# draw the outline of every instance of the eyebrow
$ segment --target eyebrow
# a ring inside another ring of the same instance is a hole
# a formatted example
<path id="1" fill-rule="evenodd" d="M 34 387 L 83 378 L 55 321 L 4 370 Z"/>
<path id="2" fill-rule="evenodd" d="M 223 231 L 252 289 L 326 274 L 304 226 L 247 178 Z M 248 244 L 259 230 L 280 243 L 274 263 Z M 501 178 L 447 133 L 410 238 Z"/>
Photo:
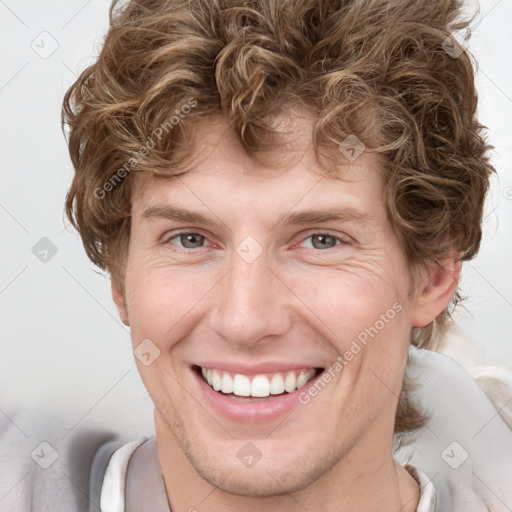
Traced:
<path id="1" fill-rule="evenodd" d="M 297 212 L 291 212 L 283 215 L 275 225 L 299 225 L 321 223 L 331 221 L 358 221 L 363 222 L 369 220 L 371 216 L 367 213 L 361 211 L 350 207 L 343 207 L 339 208 L 330 208 L 319 210 L 308 210 Z M 141 216 L 142 219 L 155 218 L 161 218 L 205 225 L 215 226 L 219 223 L 199 213 L 171 205 L 154 205 L 145 209 Z"/>
<path id="2" fill-rule="evenodd" d="M 215 222 L 199 213 L 174 206 L 168 205 L 154 205 L 145 209 L 141 216 L 142 219 L 155 218 L 162 218 L 171 220 L 175 220 L 207 225 L 215 225 Z"/>

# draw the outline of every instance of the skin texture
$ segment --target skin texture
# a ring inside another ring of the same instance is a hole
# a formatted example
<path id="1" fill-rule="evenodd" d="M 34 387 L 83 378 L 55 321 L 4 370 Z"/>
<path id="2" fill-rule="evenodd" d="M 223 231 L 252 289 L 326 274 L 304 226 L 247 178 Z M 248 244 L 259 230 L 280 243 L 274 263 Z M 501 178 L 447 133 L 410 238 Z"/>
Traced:
<path id="1" fill-rule="evenodd" d="M 364 153 L 352 163 L 339 154 L 338 179 L 325 176 L 311 149 L 311 131 L 306 122 L 297 121 L 293 127 L 294 138 L 267 159 L 274 169 L 268 169 L 249 157 L 221 118 L 198 123 L 195 156 L 189 173 L 171 180 L 139 176 L 133 202 L 131 231 L 124 287 L 112 282 L 113 297 L 122 318 L 130 324 L 134 350 L 146 338 L 156 345 L 161 353 L 148 367 L 137 361 L 143 381 L 154 401 L 158 454 L 172 510 L 263 510 L 349 510 L 414 511 L 418 501 L 418 486 L 406 470 L 396 466 L 392 459 L 393 421 L 406 367 L 411 327 L 425 325 L 441 312 L 455 291 L 460 265 L 451 261 L 441 267 L 427 267 L 411 276 L 405 256 L 385 212 L 378 156 Z M 349 349 L 353 340 L 366 328 L 374 325 L 396 303 L 401 309 L 307 405 L 298 404 L 288 415 L 271 422 L 254 424 L 231 421 L 212 409 L 198 388 L 197 377 L 191 368 L 199 359 L 253 364 L 267 362 L 293 363 L 300 366 L 328 368 Z M 350 209 L 348 218 L 293 226 L 277 222 L 289 213 L 340 208 Z M 151 216 L 143 219 L 143 211 L 155 206 L 173 205 L 200 213 L 213 221 L 208 225 Z M 250 235 L 264 252 L 249 264 L 235 250 Z M 258 448 L 262 458 L 252 467 L 243 466 L 236 453 L 250 441 Z M 200 234 L 187 249 L 177 231 Z M 319 241 L 323 233 L 334 236 Z"/>

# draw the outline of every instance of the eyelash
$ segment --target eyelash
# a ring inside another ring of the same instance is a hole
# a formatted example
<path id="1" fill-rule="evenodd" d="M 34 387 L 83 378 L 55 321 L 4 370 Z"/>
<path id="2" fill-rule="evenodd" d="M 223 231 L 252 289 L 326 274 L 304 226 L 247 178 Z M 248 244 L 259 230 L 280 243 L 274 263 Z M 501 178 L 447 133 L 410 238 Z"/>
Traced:
<path id="1" fill-rule="evenodd" d="M 327 251 L 336 247 L 350 243 L 349 237 L 344 237 L 331 233 L 327 231 L 316 231 L 310 233 L 299 241 L 300 244 L 316 235 L 323 235 L 333 237 L 337 242 L 341 242 L 333 247 L 324 250 L 320 249 L 310 248 L 311 249 L 322 252 Z M 181 231 L 173 233 L 171 236 L 166 237 L 162 242 L 164 244 L 170 243 L 173 239 L 178 238 L 183 235 L 188 235 L 190 234 L 202 236 L 206 241 L 207 237 L 201 233 L 196 231 Z M 183 251 L 190 252 L 194 252 L 200 249 L 202 249 L 205 247 L 200 247 L 193 249 L 182 247 L 178 247 Z"/>

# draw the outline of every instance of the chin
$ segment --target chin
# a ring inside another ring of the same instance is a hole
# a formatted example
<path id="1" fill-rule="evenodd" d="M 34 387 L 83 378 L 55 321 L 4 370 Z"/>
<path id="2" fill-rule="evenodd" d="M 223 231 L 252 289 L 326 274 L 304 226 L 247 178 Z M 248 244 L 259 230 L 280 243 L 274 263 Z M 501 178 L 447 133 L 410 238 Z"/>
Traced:
<path id="1" fill-rule="evenodd" d="M 283 440 L 276 440 L 262 444 L 261 440 L 253 442 L 263 450 L 262 457 L 251 467 L 247 467 L 235 456 L 230 455 L 238 453 L 240 441 L 236 441 L 236 448 L 231 449 L 232 441 L 228 442 L 221 450 L 210 450 L 209 446 L 219 446 L 219 443 L 197 443 L 189 444 L 184 452 L 192 467 L 201 478 L 220 490 L 236 495 L 250 497 L 266 497 L 283 495 L 304 490 L 320 478 L 340 461 L 345 454 L 345 450 L 334 451 L 330 450 L 313 449 L 293 450 L 290 446 L 300 446 L 299 441 L 292 443 L 283 449 Z M 282 455 L 275 455 L 278 448 Z M 315 458 L 310 455 L 316 453 Z"/>
<path id="2" fill-rule="evenodd" d="M 202 478 L 213 486 L 225 492 L 240 496 L 260 498 L 287 494 L 305 489 L 323 473 L 323 471 L 317 471 L 318 474 L 304 473 L 299 465 L 292 470 L 270 463 L 259 462 L 256 467 L 240 469 L 240 464 L 229 463 L 214 469 L 203 460 L 194 460 L 190 454 L 186 454 L 195 470 Z M 287 461 L 283 461 L 285 466 Z"/>

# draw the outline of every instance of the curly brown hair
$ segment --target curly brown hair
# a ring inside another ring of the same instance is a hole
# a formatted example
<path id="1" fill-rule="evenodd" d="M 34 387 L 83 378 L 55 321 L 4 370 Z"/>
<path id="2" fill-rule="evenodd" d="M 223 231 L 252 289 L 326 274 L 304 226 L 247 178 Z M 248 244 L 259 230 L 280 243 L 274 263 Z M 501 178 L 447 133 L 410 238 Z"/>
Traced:
<path id="1" fill-rule="evenodd" d="M 318 155 L 321 148 L 336 148 L 349 134 L 356 134 L 367 150 L 383 154 L 387 212 L 411 265 L 440 261 L 454 251 L 462 261 L 474 257 L 480 245 L 482 210 L 492 171 L 482 127 L 476 116 L 477 101 L 472 60 L 468 51 L 452 53 L 454 31 L 465 30 L 468 38 L 470 20 L 461 20 L 462 3 L 455 0 L 438 0 L 434 2 L 364 0 L 136 0 L 120 7 L 115 0 L 111 7 L 109 30 L 97 61 L 80 75 L 64 97 L 63 125 L 69 129 L 69 150 L 76 173 L 66 199 L 66 213 L 80 234 L 88 257 L 122 286 L 129 238 L 132 189 L 137 172 L 168 176 L 187 172 L 185 163 L 196 122 L 206 116 L 219 114 L 229 121 L 249 155 L 255 156 L 275 146 L 281 134 L 273 122 L 280 113 L 303 110 L 314 117 L 313 143 Z M 396 430 L 404 432 L 415 425 L 404 400 L 398 408 Z M 418 346 L 432 347 L 434 324 L 417 330 L 411 341 Z M 449 315 L 448 309 L 435 320 L 441 326 Z"/>

